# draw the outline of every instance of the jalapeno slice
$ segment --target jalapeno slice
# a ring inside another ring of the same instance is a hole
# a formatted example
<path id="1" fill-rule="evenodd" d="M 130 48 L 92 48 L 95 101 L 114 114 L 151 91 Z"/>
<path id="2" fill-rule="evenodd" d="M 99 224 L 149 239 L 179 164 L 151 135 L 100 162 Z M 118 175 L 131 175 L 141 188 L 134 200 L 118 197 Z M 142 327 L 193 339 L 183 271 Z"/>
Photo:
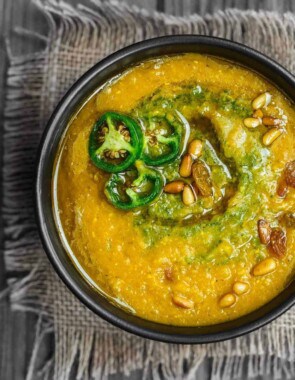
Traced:
<path id="1" fill-rule="evenodd" d="M 135 168 L 122 173 L 118 173 L 112 174 L 105 186 L 105 194 L 111 204 L 117 208 L 124 210 L 128 210 L 149 204 L 155 200 L 162 192 L 164 181 L 162 174 L 157 170 L 146 166 L 143 161 L 137 160 L 135 163 Z"/>
<path id="2" fill-rule="evenodd" d="M 92 161 L 97 167 L 107 172 L 116 173 L 126 170 L 138 159 L 142 151 L 143 143 L 143 135 L 140 126 L 131 118 L 125 115 L 113 112 L 105 112 L 95 124 L 90 135 L 89 142 L 89 154 Z"/>
<path id="3" fill-rule="evenodd" d="M 142 119 L 145 128 L 144 135 L 144 141 L 143 152 L 141 156 L 142 160 L 148 165 L 153 166 L 159 166 L 173 161 L 176 157 L 180 155 L 182 134 L 183 129 L 180 123 L 174 115 L 167 115 L 165 116 L 154 116 Z"/>

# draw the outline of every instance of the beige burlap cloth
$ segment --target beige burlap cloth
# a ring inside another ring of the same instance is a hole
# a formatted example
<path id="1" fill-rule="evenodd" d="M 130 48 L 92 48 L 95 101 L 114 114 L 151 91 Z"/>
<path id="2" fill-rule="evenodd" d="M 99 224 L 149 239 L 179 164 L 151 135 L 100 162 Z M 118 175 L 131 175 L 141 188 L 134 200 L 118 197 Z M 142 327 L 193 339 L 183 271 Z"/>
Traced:
<path id="1" fill-rule="evenodd" d="M 36 331 L 36 340 L 26 379 L 101 379 L 115 373 L 128 374 L 137 369 L 143 369 L 143 378 L 166 379 L 195 379 L 200 364 L 207 358 L 211 359 L 210 379 L 242 379 L 268 374 L 270 379 L 295 379 L 295 308 L 274 322 L 256 332 L 235 340 L 215 344 L 198 346 L 171 345 L 145 340 L 122 331 L 105 322 L 84 307 L 68 290 L 53 271 L 40 244 L 33 213 L 33 177 L 36 149 L 43 129 L 53 109 L 63 94 L 78 77 L 99 60 L 114 51 L 137 41 L 166 34 L 204 34 L 228 38 L 251 46 L 277 60 L 291 71 L 295 73 L 295 15 L 289 13 L 281 15 L 275 13 L 229 10 L 201 18 L 197 15 L 181 18 L 156 13 L 150 14 L 145 11 L 114 3 L 92 1 L 88 7 L 80 6 L 73 8 L 67 4 L 50 0 L 34 0 L 48 20 L 48 36 L 33 35 L 44 40 L 45 48 L 40 52 L 19 57 L 10 56 L 4 139 L 4 202 L 3 213 L 5 221 L 5 256 L 7 272 L 28 272 L 21 280 L 11 280 L 11 303 L 14 309 L 35 312 L 40 316 Z M 40 368 L 35 368 L 37 354 L 47 334 L 54 334 L 55 348 L 52 357 Z"/>

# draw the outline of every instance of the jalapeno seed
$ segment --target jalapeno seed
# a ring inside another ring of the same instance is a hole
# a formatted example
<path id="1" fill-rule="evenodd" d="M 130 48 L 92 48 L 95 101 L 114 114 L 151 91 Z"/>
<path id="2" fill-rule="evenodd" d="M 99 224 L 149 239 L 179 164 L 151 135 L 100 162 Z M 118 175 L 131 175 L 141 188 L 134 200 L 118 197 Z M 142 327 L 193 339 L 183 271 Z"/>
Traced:
<path id="1" fill-rule="evenodd" d="M 98 168 L 110 173 L 118 173 L 123 171 L 132 166 L 142 153 L 143 141 L 143 136 L 141 128 L 135 120 L 126 115 L 120 114 L 116 112 L 106 112 L 96 121 L 90 134 L 88 149 L 91 160 Z"/>

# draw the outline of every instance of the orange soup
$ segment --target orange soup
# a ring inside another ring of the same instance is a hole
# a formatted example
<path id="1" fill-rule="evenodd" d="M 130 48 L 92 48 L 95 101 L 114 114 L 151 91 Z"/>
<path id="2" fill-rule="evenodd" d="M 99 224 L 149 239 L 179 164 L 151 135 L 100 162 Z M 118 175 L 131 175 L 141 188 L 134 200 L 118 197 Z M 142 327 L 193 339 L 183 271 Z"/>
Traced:
<path id="1" fill-rule="evenodd" d="M 56 160 L 53 186 L 54 212 L 62 240 L 73 262 L 86 280 L 113 303 L 143 318 L 165 324 L 189 326 L 203 326 L 232 320 L 255 310 L 275 297 L 293 280 L 295 271 L 295 170 L 294 105 L 275 87 L 259 75 L 232 62 L 197 54 L 185 54 L 145 61 L 121 73 L 91 95 L 70 121 Z"/>

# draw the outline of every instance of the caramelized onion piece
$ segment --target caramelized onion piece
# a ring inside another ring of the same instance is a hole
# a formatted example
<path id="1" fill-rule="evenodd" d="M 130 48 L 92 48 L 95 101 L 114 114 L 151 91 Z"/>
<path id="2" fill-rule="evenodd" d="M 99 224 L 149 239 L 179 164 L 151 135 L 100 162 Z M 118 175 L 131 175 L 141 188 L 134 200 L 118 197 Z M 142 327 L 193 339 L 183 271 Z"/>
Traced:
<path id="1" fill-rule="evenodd" d="M 295 160 L 292 161 L 287 163 L 285 167 L 285 173 L 284 171 L 285 176 L 285 180 L 287 185 L 291 187 L 295 188 Z"/>
<path id="2" fill-rule="evenodd" d="M 260 241 L 262 244 L 267 245 L 270 243 L 271 234 L 272 230 L 269 224 L 266 220 L 260 219 L 257 224 L 258 228 L 258 233 Z"/>
<path id="3" fill-rule="evenodd" d="M 282 198 L 284 198 L 287 194 L 288 190 L 288 186 L 284 177 L 279 181 L 277 189 L 277 195 Z"/>
<path id="4" fill-rule="evenodd" d="M 207 197 L 212 195 L 212 185 L 209 171 L 206 166 L 202 161 L 198 160 L 192 165 L 192 175 L 195 183 L 201 195 Z"/>
<path id="5" fill-rule="evenodd" d="M 282 258 L 286 253 L 287 246 L 286 243 L 286 235 L 284 231 L 280 228 L 273 228 L 270 237 L 270 241 L 269 248 L 272 254 L 279 258 Z"/>
<path id="6" fill-rule="evenodd" d="M 289 212 L 291 213 L 284 213 L 280 218 L 280 222 L 284 224 L 287 227 L 291 228 L 295 228 L 295 213 Z"/>
<path id="7" fill-rule="evenodd" d="M 164 273 L 166 280 L 171 281 L 173 281 L 173 270 L 171 266 L 169 266 L 168 268 L 167 266 L 164 270 Z"/>

